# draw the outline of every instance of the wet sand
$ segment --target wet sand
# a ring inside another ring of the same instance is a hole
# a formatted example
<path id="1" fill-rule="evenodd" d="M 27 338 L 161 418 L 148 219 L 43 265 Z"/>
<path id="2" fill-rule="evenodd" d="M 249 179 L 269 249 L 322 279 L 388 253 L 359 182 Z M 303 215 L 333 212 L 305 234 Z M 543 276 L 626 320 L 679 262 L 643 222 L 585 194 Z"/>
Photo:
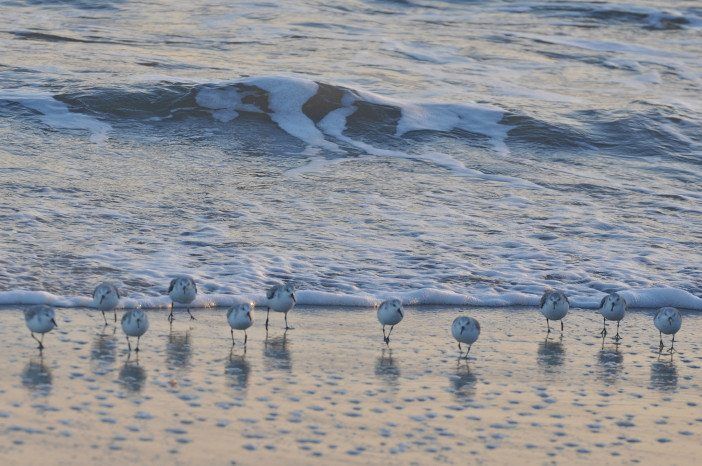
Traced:
<path id="1" fill-rule="evenodd" d="M 456 343 L 450 338 L 449 325 L 461 310 L 437 307 L 407 308 L 407 318 L 393 331 L 390 351 L 385 347 L 373 309 L 296 308 L 289 316 L 294 329 L 284 333 L 282 315 L 274 313 L 267 340 L 263 324 L 266 314 L 258 313 L 244 354 L 241 334 L 233 351 L 224 309 L 194 310 L 198 320 L 192 323 L 182 311 L 170 330 L 165 311 L 149 311 L 151 327 L 141 342 L 142 351 L 129 357 L 122 329 L 104 325 L 100 313 L 85 309 L 57 309 L 59 329 L 47 335 L 42 356 L 25 328 L 20 307 L 0 308 L 1 364 L 0 409 L 0 464 L 168 463 L 177 464 L 364 464 L 568 463 L 577 462 L 692 464 L 702 454 L 701 315 L 686 313 L 676 344 L 679 354 L 658 356 L 658 333 L 652 325 L 652 311 L 630 311 L 622 326 L 623 341 L 617 347 L 612 340 L 614 325 L 602 346 L 600 316 L 592 311 L 574 311 L 566 318 L 564 336 L 557 332 L 547 341 L 544 321 L 535 309 L 471 309 L 464 312 L 481 320 L 482 334 L 468 361 L 459 361 Z"/>

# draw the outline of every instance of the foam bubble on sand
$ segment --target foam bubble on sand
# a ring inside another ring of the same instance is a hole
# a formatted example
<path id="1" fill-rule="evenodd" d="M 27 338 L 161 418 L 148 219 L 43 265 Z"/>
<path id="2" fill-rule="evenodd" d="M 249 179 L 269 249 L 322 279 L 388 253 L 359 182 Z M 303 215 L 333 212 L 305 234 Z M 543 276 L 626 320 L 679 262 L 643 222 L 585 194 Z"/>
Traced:
<path id="1" fill-rule="evenodd" d="M 0 90 L 0 100 L 4 100 L 18 103 L 25 107 L 42 113 L 41 121 L 52 128 L 59 129 L 72 129 L 85 130 L 90 133 L 90 141 L 97 143 L 106 141 L 108 133 L 112 128 L 109 124 L 100 121 L 92 117 L 77 113 L 71 112 L 66 104 L 57 100 L 49 94 L 40 91 L 30 90 L 32 91 L 11 89 L 9 90 Z"/>

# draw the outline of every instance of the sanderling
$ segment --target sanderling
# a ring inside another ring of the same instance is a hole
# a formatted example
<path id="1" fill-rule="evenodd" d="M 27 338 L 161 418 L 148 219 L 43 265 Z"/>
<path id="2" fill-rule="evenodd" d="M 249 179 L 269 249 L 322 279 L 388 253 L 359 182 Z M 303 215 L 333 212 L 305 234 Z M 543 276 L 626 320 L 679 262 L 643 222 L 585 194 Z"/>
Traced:
<path id="1" fill-rule="evenodd" d="M 231 328 L 230 330 L 232 341 L 232 346 L 235 345 L 233 329 L 242 330 L 245 332 L 244 347 L 246 347 L 247 341 L 247 334 L 246 330 L 253 325 L 253 305 L 249 303 L 244 303 L 231 307 L 227 312 L 227 319 Z"/>
<path id="2" fill-rule="evenodd" d="M 475 318 L 464 316 L 455 318 L 451 327 L 453 337 L 457 340 L 460 353 L 462 357 L 462 350 L 461 343 L 465 343 L 469 345 L 468 349 L 465 356 L 466 360 L 472 345 L 479 337 L 481 329 L 479 322 Z"/>
<path id="3" fill-rule="evenodd" d="M 561 320 L 561 333 L 564 327 L 562 319 L 565 317 L 569 309 L 569 301 L 565 294 L 559 291 L 548 290 L 543 293 L 540 303 L 540 312 L 546 317 L 547 323 L 547 333 L 551 332 L 549 320 Z"/>
<path id="4" fill-rule="evenodd" d="M 654 324 L 659 331 L 660 341 L 659 351 L 663 350 L 664 346 L 661 334 L 672 335 L 671 347 L 668 350 L 669 354 L 675 352 L 674 346 L 675 338 L 675 334 L 680 330 L 682 323 L 682 316 L 676 308 L 672 307 L 662 307 L 656 314 L 654 318 Z"/>
<path id="5" fill-rule="evenodd" d="M 33 339 L 35 339 L 39 344 L 38 348 L 41 350 L 44 348 L 43 343 L 44 334 L 50 331 L 57 326 L 55 319 L 55 313 L 54 309 L 46 305 L 41 305 L 23 311 L 24 313 L 25 322 Z M 33 333 L 39 333 L 42 335 L 41 340 L 36 337 Z"/>
<path id="6" fill-rule="evenodd" d="M 117 317 L 116 308 L 119 302 L 120 297 L 118 289 L 114 285 L 107 283 L 102 283 L 95 288 L 93 294 L 93 303 L 95 307 L 101 311 L 106 325 L 107 323 L 105 311 L 114 311 L 114 322 L 117 322 Z"/>
<path id="7" fill-rule="evenodd" d="M 131 352 L 131 345 L 129 337 L 137 337 L 136 353 L 139 353 L 139 345 L 140 337 L 145 334 L 149 327 L 148 317 L 144 311 L 140 309 L 133 309 L 124 313 L 121 321 L 121 325 L 127 339 L 129 351 Z"/>
<path id="8" fill-rule="evenodd" d="M 197 287 L 195 281 L 191 278 L 186 276 L 183 276 L 172 279 L 168 289 L 168 293 L 172 300 L 171 311 L 167 319 L 171 322 L 174 320 L 173 311 L 174 303 L 176 302 L 188 305 L 187 311 L 191 318 L 191 320 L 195 320 L 195 319 L 190 310 L 189 305 L 194 301 L 197 294 Z"/>
<path id="9" fill-rule="evenodd" d="M 377 313 L 377 317 L 382 326 L 384 341 L 389 347 L 390 335 L 395 325 L 397 325 L 404 317 L 401 300 L 397 299 L 391 299 L 383 302 L 378 309 Z M 385 328 L 388 324 L 391 326 L 390 331 L 385 335 Z"/>
<path id="10" fill-rule="evenodd" d="M 288 312 L 294 307 L 296 303 L 295 290 L 293 284 L 284 284 L 271 287 L 267 292 L 267 316 L 265 324 L 266 331 L 268 329 L 269 317 L 269 313 L 271 309 L 277 312 L 283 312 L 285 315 L 285 329 L 292 329 L 288 325 L 287 316 Z"/>
<path id="11" fill-rule="evenodd" d="M 613 292 L 604 297 L 601 301 L 599 313 L 603 316 L 603 327 L 601 334 L 603 338 L 607 335 L 606 320 L 617 321 L 617 332 L 614 338 L 617 342 L 621 339 L 619 332 L 620 321 L 624 318 L 627 308 L 627 304 L 624 298 L 617 293 Z"/>

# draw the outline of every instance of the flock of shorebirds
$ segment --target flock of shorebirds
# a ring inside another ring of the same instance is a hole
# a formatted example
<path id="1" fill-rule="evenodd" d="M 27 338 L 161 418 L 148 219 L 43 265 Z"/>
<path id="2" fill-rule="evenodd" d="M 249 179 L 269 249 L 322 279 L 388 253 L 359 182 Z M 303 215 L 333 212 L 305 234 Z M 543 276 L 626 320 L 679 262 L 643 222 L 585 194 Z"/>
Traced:
<path id="1" fill-rule="evenodd" d="M 46 305 L 41 305 L 24 311 L 25 322 L 33 337 L 39 344 L 39 350 L 43 349 L 43 336 L 57 326 L 54 309 Z M 292 328 L 288 324 L 287 314 L 296 305 L 295 288 L 290 284 L 281 284 L 267 290 L 266 313 L 265 327 L 268 331 L 270 310 L 285 314 L 285 330 Z M 176 303 L 184 305 L 191 319 L 195 320 L 190 308 L 197 295 L 197 286 L 192 278 L 185 276 L 173 278 L 168 289 L 168 293 L 172 301 L 168 317 L 169 323 L 174 320 L 173 309 Z M 451 334 L 458 343 L 460 357 L 467 358 L 472 345 L 477 341 L 481 330 L 479 322 L 473 317 L 461 316 L 455 319 L 451 326 Z M 571 307 L 566 295 L 560 291 L 548 290 L 543 295 L 540 302 L 540 310 L 547 322 L 547 333 L 551 332 L 550 321 L 561 321 L 561 332 L 563 332 L 563 320 Z M 603 339 L 607 334 L 607 321 L 615 321 L 617 325 L 617 332 L 613 339 L 618 343 L 620 339 L 619 326 L 627 310 L 627 302 L 620 294 L 613 292 L 604 297 L 600 304 L 599 312 L 603 317 L 603 328 L 601 332 Z M 659 309 L 654 318 L 654 325 L 659 330 L 660 340 L 659 351 L 663 352 L 664 346 L 662 334 L 672 335 L 671 345 L 667 352 L 674 353 L 675 334 L 681 329 L 682 319 L 680 312 L 671 306 Z M 390 299 L 381 303 L 377 312 L 377 318 L 382 326 L 383 340 L 389 347 L 391 331 L 404 319 L 404 311 L 400 299 Z M 127 338 L 129 352 L 132 350 L 130 337 L 137 337 L 135 352 L 139 352 L 139 341 L 149 328 L 147 313 L 140 309 L 133 309 L 125 312 L 121 320 L 121 326 Z M 235 344 L 234 330 L 244 331 L 244 348 L 248 339 L 246 330 L 254 324 L 254 303 L 243 303 L 231 307 L 226 313 L 233 345 Z M 103 283 L 95 288 L 93 295 L 93 306 L 101 311 L 106 325 L 108 321 L 104 312 L 114 312 L 114 321 L 117 322 L 117 307 L 121 298 L 118 290 L 113 284 Z M 464 356 L 462 344 L 469 345 Z M 41 339 L 36 337 L 35 333 L 41 334 Z"/>

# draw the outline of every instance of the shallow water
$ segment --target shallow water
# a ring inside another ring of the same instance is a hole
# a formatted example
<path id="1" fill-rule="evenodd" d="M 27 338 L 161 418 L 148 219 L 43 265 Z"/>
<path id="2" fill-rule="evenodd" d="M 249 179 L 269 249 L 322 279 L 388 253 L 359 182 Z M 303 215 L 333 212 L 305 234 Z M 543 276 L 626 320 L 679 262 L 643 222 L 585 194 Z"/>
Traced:
<path id="1" fill-rule="evenodd" d="M 509 463 L 517 456 L 528 463 L 579 462 L 692 464 L 700 454 L 701 342 L 702 315 L 687 312 L 676 343 L 678 354 L 658 356 L 658 338 L 650 312 L 629 312 L 621 328 L 622 343 L 616 347 L 611 339 L 614 327 L 602 346 L 599 315 L 575 310 L 565 319 L 565 333 L 545 340 L 545 324 L 537 311 L 525 309 L 470 309 L 482 324 L 482 333 L 467 362 L 457 360 L 458 350 L 449 336 L 449 325 L 458 312 L 440 307 L 411 308 L 393 332 L 390 350 L 386 349 L 373 312 L 347 308 L 300 308 L 289 315 L 295 329 L 283 333 L 281 316 L 275 313 L 267 340 L 260 312 L 244 354 L 239 334 L 233 350 L 223 310 L 196 310 L 197 322 L 190 322 L 182 311 L 170 330 L 165 312 L 149 311 L 150 329 L 142 340 L 140 356 L 129 358 L 121 331 L 103 324 L 99 312 L 83 309 L 63 309 L 58 315 L 59 330 L 47 335 L 42 357 L 24 328 L 20 309 L 11 306 L 0 312 L 1 385 L 0 395 L 0 454 L 4 464 L 29 463 L 38 453 L 56 463 L 160 463 L 257 464 L 283 461 L 287 464 L 370 463 L 463 464 L 471 462 Z"/>
<path id="2" fill-rule="evenodd" d="M 319 0 L 276 3 L 227 2 L 43 1 L 4 1 L 0 35 L 0 303 L 48 302 L 68 306 L 86 305 L 72 296 L 89 295 L 97 281 L 112 279 L 140 306 L 164 305 L 152 299 L 164 292 L 173 273 L 189 273 L 197 278 L 209 304 L 261 296 L 267 284 L 293 279 L 301 290 L 327 292 L 303 299 L 308 304 L 369 304 L 398 292 L 407 302 L 491 305 L 534 305 L 546 285 L 565 289 L 578 305 L 594 306 L 606 291 L 629 288 L 638 306 L 674 305 L 702 310 L 700 178 L 702 111 L 699 102 L 702 11 L 696 1 L 568 2 L 526 2 L 354 1 L 335 6 Z M 649 296 L 640 293 L 663 286 L 694 294 Z M 57 296 L 16 294 L 21 290 L 49 292 Z"/>

